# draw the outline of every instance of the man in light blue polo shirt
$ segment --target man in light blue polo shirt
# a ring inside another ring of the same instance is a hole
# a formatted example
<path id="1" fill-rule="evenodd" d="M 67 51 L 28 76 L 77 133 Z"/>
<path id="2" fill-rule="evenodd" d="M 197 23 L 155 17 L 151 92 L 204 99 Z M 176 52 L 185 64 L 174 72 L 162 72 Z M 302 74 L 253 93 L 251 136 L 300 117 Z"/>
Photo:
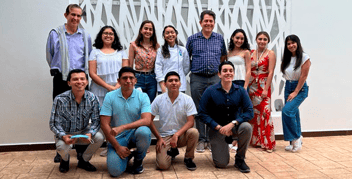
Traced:
<path id="1" fill-rule="evenodd" d="M 151 139 L 151 132 L 148 126 L 151 121 L 151 110 L 150 101 L 147 94 L 133 88 L 137 81 L 134 70 L 130 67 L 123 67 L 119 72 L 119 77 L 118 81 L 121 85 L 120 89 L 107 93 L 104 100 L 100 113 L 101 127 L 109 144 L 108 143 L 107 165 L 110 175 L 116 177 L 120 175 L 126 170 L 129 158 L 130 160 L 131 153 L 130 149 L 137 147 L 134 156 L 134 163 L 130 171 L 132 174 L 141 174 L 144 170 L 142 163 L 145 156 L 150 145 Z"/>

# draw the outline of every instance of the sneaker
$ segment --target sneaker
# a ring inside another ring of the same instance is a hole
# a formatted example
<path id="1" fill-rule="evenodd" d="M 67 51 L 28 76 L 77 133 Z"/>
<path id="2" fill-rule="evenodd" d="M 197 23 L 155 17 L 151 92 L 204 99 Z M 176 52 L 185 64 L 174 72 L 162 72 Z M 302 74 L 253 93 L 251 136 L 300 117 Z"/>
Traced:
<path id="1" fill-rule="evenodd" d="M 293 147 L 292 143 L 290 140 L 290 145 L 286 146 L 285 149 L 287 151 L 292 151 Z M 303 136 L 300 136 L 301 141 L 301 145 L 303 144 L 303 140 L 302 142 Z"/>
<path id="2" fill-rule="evenodd" d="M 108 147 L 104 148 L 100 154 L 101 157 L 106 157 L 107 155 L 107 150 L 108 152 L 107 148 Z"/>
<path id="3" fill-rule="evenodd" d="M 196 152 L 201 153 L 205 152 L 205 143 L 201 141 L 199 141 L 197 147 L 196 148 Z"/>
<path id="4" fill-rule="evenodd" d="M 87 162 L 82 159 L 83 160 L 79 160 L 78 163 L 77 167 L 80 168 L 84 169 L 84 170 L 92 172 L 97 170 L 93 165 L 88 162 Z"/>
<path id="5" fill-rule="evenodd" d="M 210 142 L 207 142 L 207 148 L 211 153 L 211 146 Z"/>
<path id="6" fill-rule="evenodd" d="M 143 162 L 143 160 L 134 160 L 133 166 L 132 167 L 130 171 L 130 173 L 135 174 L 140 174 L 144 172 L 144 169 L 142 164 Z"/>
<path id="7" fill-rule="evenodd" d="M 231 144 L 229 144 L 229 149 L 231 153 L 236 153 L 238 148 L 238 147 Z"/>
<path id="8" fill-rule="evenodd" d="M 62 173 L 65 173 L 69 171 L 69 160 L 67 161 L 65 161 L 60 157 L 61 158 L 59 167 L 59 171 Z"/>
<path id="9" fill-rule="evenodd" d="M 244 160 L 237 159 L 236 158 L 234 167 L 239 169 L 240 172 L 245 173 L 249 173 L 250 171 L 250 169 L 247 165 Z"/>
<path id="10" fill-rule="evenodd" d="M 191 171 L 193 171 L 197 169 L 196 165 L 192 160 L 191 158 L 185 158 L 184 160 L 184 164 L 185 164 L 187 169 Z"/>
<path id="11" fill-rule="evenodd" d="M 54 163 L 58 163 L 61 162 L 61 158 L 60 154 L 56 153 L 56 156 L 54 158 Z"/>
<path id="12" fill-rule="evenodd" d="M 293 152 L 297 152 L 301 150 L 302 148 L 302 141 L 301 137 L 297 139 L 292 141 L 293 146 L 292 151 Z"/>

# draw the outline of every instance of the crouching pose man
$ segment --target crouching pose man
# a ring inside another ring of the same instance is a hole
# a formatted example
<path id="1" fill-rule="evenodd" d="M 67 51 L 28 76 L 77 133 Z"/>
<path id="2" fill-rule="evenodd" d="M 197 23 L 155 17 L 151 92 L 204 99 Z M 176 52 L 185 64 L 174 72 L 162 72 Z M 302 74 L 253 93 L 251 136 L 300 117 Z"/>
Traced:
<path id="1" fill-rule="evenodd" d="M 87 149 L 84 151 L 83 155 L 77 155 L 78 161 L 78 167 L 86 170 L 87 171 L 96 171 L 95 167 L 89 163 L 89 161 L 102 144 L 104 139 L 103 135 L 99 131 L 100 127 L 99 110 L 99 102 L 97 97 L 92 93 L 86 90 L 85 89 L 88 84 L 88 77 L 82 69 L 74 69 L 69 72 L 67 79 L 68 84 L 72 89 L 56 96 L 54 100 L 49 124 L 51 129 L 55 134 L 56 151 L 62 156 L 60 163 L 59 170 L 64 173 L 69 170 L 69 161 L 70 157 L 69 152 L 73 145 L 88 145 Z M 87 136 L 87 138 L 70 138 L 74 135 L 78 135 L 79 134 Z M 91 119 L 92 124 L 89 124 L 89 119 Z"/>
<path id="2" fill-rule="evenodd" d="M 239 169 L 241 172 L 246 173 L 250 172 L 250 168 L 246 164 L 244 160 L 245 156 L 252 133 L 252 126 L 247 122 L 253 118 L 253 106 L 249 97 L 245 89 L 244 88 L 232 83 L 234 72 L 234 65 L 228 61 L 220 63 L 218 75 L 220 78 L 220 82 L 207 88 L 202 97 L 199 106 L 201 119 L 205 124 L 211 128 L 209 132 L 210 144 L 211 144 L 213 161 L 216 167 L 222 168 L 226 167 L 229 162 L 229 156 L 228 143 L 232 143 L 232 137 L 238 137 L 238 148 L 235 160 L 235 167 Z M 239 106 L 243 109 L 243 113 L 237 116 Z M 230 139 L 225 141 L 225 138 Z"/>
<path id="3" fill-rule="evenodd" d="M 156 152 L 156 164 L 159 169 L 168 169 L 171 165 L 171 159 L 178 154 L 178 147 L 182 147 L 186 146 L 186 151 L 184 159 L 184 163 L 189 170 L 196 170 L 196 164 L 193 162 L 195 149 L 198 141 L 199 134 L 197 129 L 193 128 L 194 122 L 194 117 L 197 113 L 195 105 L 191 97 L 183 93 L 178 92 L 181 85 L 179 73 L 172 71 L 166 74 L 164 81 L 168 92 L 156 97 L 152 104 L 152 119 L 159 114 L 160 127 L 158 132 L 153 122 L 151 122 L 151 130 L 157 139 Z"/>
<path id="4" fill-rule="evenodd" d="M 131 157 L 131 153 L 130 149 L 135 148 L 134 157 L 134 162 L 130 172 L 134 174 L 141 174 L 144 170 L 142 163 L 145 156 L 150 145 L 151 139 L 151 132 L 148 126 L 150 125 L 151 119 L 151 113 L 150 100 L 146 94 L 134 88 L 137 81 L 134 70 L 130 67 L 123 67 L 119 72 L 119 77 L 118 81 L 121 86 L 121 88 L 106 94 L 100 114 L 102 129 L 108 142 L 107 165 L 110 175 L 116 177 L 122 174 L 127 168 L 128 161 Z"/>

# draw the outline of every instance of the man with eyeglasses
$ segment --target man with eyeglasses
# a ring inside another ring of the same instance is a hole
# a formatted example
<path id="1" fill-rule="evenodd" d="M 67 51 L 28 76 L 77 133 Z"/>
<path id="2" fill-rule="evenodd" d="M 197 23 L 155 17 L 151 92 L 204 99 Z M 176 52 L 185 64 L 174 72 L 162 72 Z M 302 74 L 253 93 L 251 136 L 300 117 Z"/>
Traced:
<path id="1" fill-rule="evenodd" d="M 88 58 L 90 53 L 92 49 L 91 39 L 90 35 L 80 28 L 78 26 L 82 17 L 82 10 L 80 6 L 76 4 L 71 4 L 67 6 L 66 11 L 64 15 L 67 20 L 67 22 L 63 25 L 51 30 L 48 37 L 47 41 L 46 50 L 46 56 L 47 62 L 50 67 L 50 72 L 53 77 L 53 99 L 59 94 L 71 89 L 67 84 L 67 81 L 66 81 L 69 71 L 75 69 L 80 69 L 84 71 L 88 75 Z M 79 156 L 84 152 L 85 148 L 76 148 Z M 61 158 L 58 153 L 54 159 L 54 162 L 60 162 Z"/>
<path id="2" fill-rule="evenodd" d="M 148 126 L 151 124 L 151 108 L 150 101 L 146 93 L 141 92 L 140 90 L 134 89 L 137 80 L 135 76 L 135 71 L 130 67 L 123 67 L 119 72 L 119 77 L 118 81 L 122 87 L 106 94 L 100 113 L 101 127 L 108 142 L 107 167 L 110 174 L 115 177 L 119 176 L 126 170 L 129 159 L 133 156 L 134 158 L 134 162 L 132 168 L 128 171 L 134 174 L 141 174 L 144 170 L 142 163 L 145 156 L 150 145 L 151 139 L 151 132 Z M 132 152 L 133 148 L 136 150 Z"/>

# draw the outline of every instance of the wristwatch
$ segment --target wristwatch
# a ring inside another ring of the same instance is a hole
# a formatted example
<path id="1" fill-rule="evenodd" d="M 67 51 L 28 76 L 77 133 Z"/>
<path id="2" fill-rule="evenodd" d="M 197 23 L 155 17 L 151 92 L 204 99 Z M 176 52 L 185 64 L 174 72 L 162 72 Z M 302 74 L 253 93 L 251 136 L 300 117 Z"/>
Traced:
<path id="1" fill-rule="evenodd" d="M 238 121 L 234 120 L 230 123 L 232 123 L 236 126 L 238 123 Z"/>

